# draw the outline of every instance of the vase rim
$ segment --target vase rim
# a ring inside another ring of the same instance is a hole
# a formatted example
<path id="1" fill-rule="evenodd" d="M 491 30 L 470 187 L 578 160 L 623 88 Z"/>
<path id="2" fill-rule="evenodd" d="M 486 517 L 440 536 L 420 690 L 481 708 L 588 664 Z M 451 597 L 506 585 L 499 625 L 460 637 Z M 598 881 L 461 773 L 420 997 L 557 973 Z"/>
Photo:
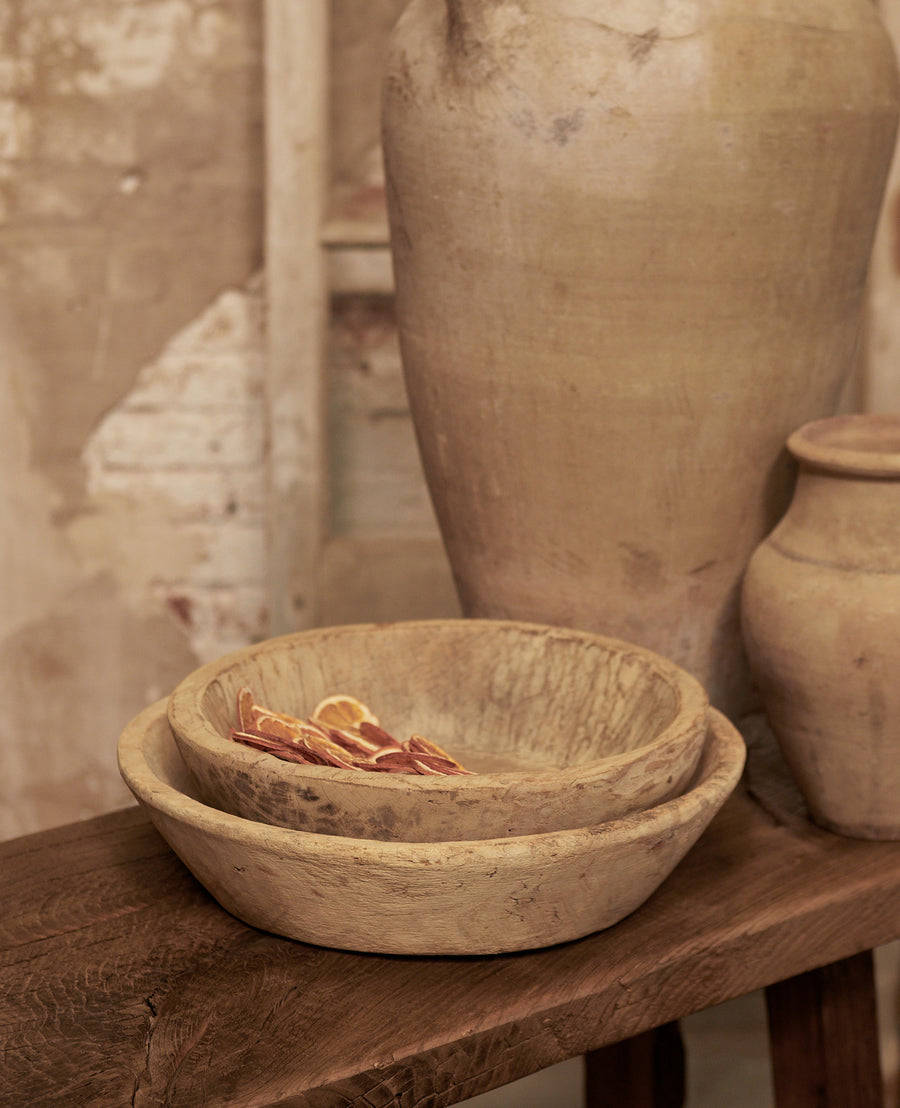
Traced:
<path id="1" fill-rule="evenodd" d="M 806 423 L 791 434 L 787 441 L 788 451 L 801 462 L 837 472 L 874 477 L 900 477 L 900 413 L 855 413 L 830 417 Z"/>

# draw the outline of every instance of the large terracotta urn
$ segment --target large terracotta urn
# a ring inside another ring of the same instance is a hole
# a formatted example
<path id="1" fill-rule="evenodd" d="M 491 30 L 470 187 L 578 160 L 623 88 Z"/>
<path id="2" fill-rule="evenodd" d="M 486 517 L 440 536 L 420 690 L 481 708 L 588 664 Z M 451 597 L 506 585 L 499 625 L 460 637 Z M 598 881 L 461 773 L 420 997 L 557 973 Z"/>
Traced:
<path id="1" fill-rule="evenodd" d="M 383 134 L 401 352 L 425 472 L 465 615 L 539 620 L 615 634 L 668 655 L 698 675 L 717 706 L 734 715 L 752 703 L 739 629 L 738 586 L 750 554 L 787 506 L 792 475 L 783 441 L 798 424 L 833 412 L 853 359 L 868 259 L 897 127 L 898 85 L 894 53 L 871 0 L 411 0 L 391 40 L 383 98 Z"/>
<path id="2" fill-rule="evenodd" d="M 799 429 L 787 441 L 800 466 L 794 497 L 785 516 L 751 557 L 743 587 L 743 623 L 748 655 L 761 689 L 768 721 L 814 818 L 826 827 L 855 837 L 900 839 L 900 415 L 851 415 L 816 421 Z"/>

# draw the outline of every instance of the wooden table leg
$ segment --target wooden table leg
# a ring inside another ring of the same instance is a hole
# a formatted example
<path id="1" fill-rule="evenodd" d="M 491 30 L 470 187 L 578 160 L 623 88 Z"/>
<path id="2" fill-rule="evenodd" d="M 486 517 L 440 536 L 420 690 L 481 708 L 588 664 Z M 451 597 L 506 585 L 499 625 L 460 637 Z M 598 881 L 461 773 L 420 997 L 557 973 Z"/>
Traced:
<path id="1" fill-rule="evenodd" d="M 585 1057 L 585 1108 L 683 1108 L 685 1093 L 685 1056 L 679 1025 L 672 1023 L 620 1042 L 588 1053 Z"/>
<path id="2" fill-rule="evenodd" d="M 777 1108 L 884 1108 L 883 1080 L 880 1067 L 873 953 L 869 951 L 773 985 L 765 989 L 776 1103 Z"/>

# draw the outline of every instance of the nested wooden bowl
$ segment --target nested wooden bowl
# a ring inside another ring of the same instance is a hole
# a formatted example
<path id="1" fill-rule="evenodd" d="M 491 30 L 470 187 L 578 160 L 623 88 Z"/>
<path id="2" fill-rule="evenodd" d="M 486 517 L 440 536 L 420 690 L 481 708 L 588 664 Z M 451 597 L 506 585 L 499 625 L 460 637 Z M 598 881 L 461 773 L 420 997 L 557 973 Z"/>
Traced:
<path id="1" fill-rule="evenodd" d="M 592 827 L 510 838 L 434 843 L 386 842 L 296 831 L 249 821 L 203 804 L 173 739 L 162 700 L 132 720 L 119 740 L 118 755 L 123 778 L 171 847 L 222 907 L 251 926 L 312 944 L 364 952 L 431 955 L 472 955 L 531 949 L 574 939 L 615 924 L 640 906 L 660 885 L 697 840 L 739 780 L 745 757 L 744 740 L 718 712 L 711 712 L 707 738 L 695 778 L 683 794 L 649 810 Z"/>
<path id="2" fill-rule="evenodd" d="M 182 756 L 196 778 L 200 799 L 226 812 L 278 826 L 357 838 L 425 842 L 505 837 L 587 826 L 651 807 L 680 793 L 696 768 L 705 737 L 709 702 L 700 684 L 678 666 L 642 648 L 586 632 L 507 621 L 460 619 L 326 628 L 276 638 L 239 651 L 198 669 L 178 685 L 169 699 L 168 718 Z M 247 685 L 265 707 L 305 719 L 322 697 L 350 693 L 374 710 L 384 727 L 402 742 L 415 732 L 432 739 L 474 773 L 470 776 L 426 777 L 292 764 L 232 741 L 228 735 L 236 720 L 236 696 Z"/>

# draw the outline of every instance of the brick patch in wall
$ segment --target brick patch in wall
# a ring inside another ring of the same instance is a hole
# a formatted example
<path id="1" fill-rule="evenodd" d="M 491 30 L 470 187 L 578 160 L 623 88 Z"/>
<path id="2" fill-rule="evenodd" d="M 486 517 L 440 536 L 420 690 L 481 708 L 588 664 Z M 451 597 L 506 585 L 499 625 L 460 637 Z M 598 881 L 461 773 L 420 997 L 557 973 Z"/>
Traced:
<path id="1" fill-rule="evenodd" d="M 109 569 L 131 577 L 120 584 L 145 607 L 163 609 L 181 627 L 201 662 L 243 645 L 265 634 L 265 497 L 264 372 L 261 281 L 255 280 L 242 290 L 226 290 L 196 319 L 171 339 L 157 360 L 143 368 L 133 388 L 100 422 L 83 452 L 88 491 L 95 514 L 107 512 L 116 519 L 116 543 L 144 543 L 144 557 L 121 557 L 111 548 Z M 159 558 L 146 557 L 148 532 Z M 94 555 L 102 543 L 93 541 Z"/>

